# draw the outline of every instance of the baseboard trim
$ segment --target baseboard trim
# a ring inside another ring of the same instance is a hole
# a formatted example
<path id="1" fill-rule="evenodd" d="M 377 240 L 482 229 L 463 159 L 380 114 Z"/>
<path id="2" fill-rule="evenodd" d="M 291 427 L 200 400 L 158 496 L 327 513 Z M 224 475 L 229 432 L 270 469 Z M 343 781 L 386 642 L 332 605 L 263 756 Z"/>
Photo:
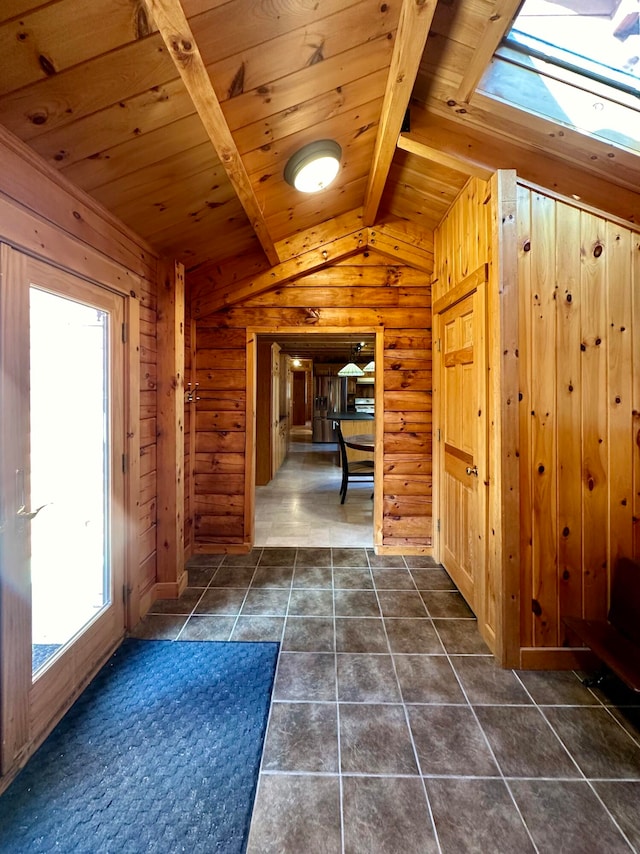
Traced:
<path id="1" fill-rule="evenodd" d="M 559 647 L 561 648 L 549 647 L 545 648 L 520 648 L 520 668 L 524 670 L 592 670 L 597 664 L 597 659 L 589 649 L 583 647 L 577 648 Z"/>
<path id="2" fill-rule="evenodd" d="M 179 598 L 182 593 L 187 586 L 188 580 L 188 573 L 185 570 L 177 581 L 173 582 L 159 582 L 155 584 L 154 591 L 154 601 L 158 599 L 164 599 Z"/>

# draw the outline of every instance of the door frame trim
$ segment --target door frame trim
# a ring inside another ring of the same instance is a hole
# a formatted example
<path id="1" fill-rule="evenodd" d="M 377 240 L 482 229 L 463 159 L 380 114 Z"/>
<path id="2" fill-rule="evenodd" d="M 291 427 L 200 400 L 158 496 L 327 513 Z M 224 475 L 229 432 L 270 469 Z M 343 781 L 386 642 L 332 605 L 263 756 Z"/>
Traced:
<path id="1" fill-rule="evenodd" d="M 384 343 L 384 327 L 372 327 L 368 326 L 308 328 L 280 326 L 258 327 L 246 327 L 246 386 L 247 390 L 246 405 L 245 484 L 244 532 L 245 548 L 247 543 L 252 548 L 255 537 L 255 477 L 256 421 L 255 417 L 257 384 L 257 335 L 268 335 L 272 336 L 292 334 L 297 335 L 304 334 L 343 335 L 347 332 L 354 335 L 375 335 L 375 360 L 378 365 L 383 365 Z M 373 543 L 376 554 L 382 547 L 383 499 L 382 492 L 383 470 L 383 441 L 377 441 L 374 456 L 374 496 L 373 519 Z M 383 383 L 381 377 L 375 384 L 375 407 L 374 420 L 376 435 L 382 438 L 384 425 L 383 400 Z"/>
<path id="2" fill-rule="evenodd" d="M 33 259 L 50 267 L 122 298 L 123 319 L 129 331 L 124 341 L 121 359 L 124 384 L 122 391 L 122 445 L 126 458 L 126 470 L 123 474 L 122 550 L 125 605 L 121 636 L 107 648 L 99 652 L 88 674 L 70 687 L 70 691 L 43 732 L 35 737 L 31 737 L 29 713 L 14 721 L 12 711 L 4 698 L 11 697 L 8 680 L 15 691 L 15 668 L 0 659 L 0 687 L 2 698 L 0 709 L 0 734 L 2 738 L 0 753 L 0 792 L 2 792 L 52 730 L 121 641 L 127 629 L 137 622 L 139 615 L 139 597 L 136 570 L 138 555 L 137 528 L 134 520 L 139 491 L 139 383 L 138 379 L 139 325 L 139 300 L 136 292 L 125 284 L 140 283 L 140 278 L 119 267 L 51 226 L 50 231 L 65 249 L 73 245 L 73 256 L 85 263 L 82 269 L 72 269 L 66 262 L 70 258 L 62 251 L 62 263 L 21 244 L 19 238 L 26 223 L 42 225 L 35 217 L 18 208 L 16 218 L 12 225 L 17 225 L 16 232 L 8 240 L 0 234 L 0 275 L 5 295 L 20 271 L 12 269 L 16 258 L 22 259 L 22 270 L 27 259 Z M 15 631 L 16 617 L 11 595 L 6 595 L 7 583 L 6 577 L 0 580 L 3 589 L 0 597 L 1 623 L 8 632 Z M 31 670 L 18 677 L 31 683 Z M 116 282 L 111 276 L 115 270 L 120 270 Z M 0 214 L 3 201 L 0 197 Z"/>

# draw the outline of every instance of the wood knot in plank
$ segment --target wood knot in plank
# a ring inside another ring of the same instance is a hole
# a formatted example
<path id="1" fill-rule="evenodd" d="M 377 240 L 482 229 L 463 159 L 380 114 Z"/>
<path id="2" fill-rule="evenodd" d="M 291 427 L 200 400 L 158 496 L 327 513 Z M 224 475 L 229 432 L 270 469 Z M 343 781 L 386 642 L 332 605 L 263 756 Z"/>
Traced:
<path id="1" fill-rule="evenodd" d="M 244 62 L 242 62 L 235 75 L 228 90 L 228 98 L 236 97 L 244 92 L 245 66 Z"/>
<path id="2" fill-rule="evenodd" d="M 134 20 L 134 28 L 136 40 L 142 39 L 149 35 L 151 31 L 151 27 L 147 11 L 143 1 L 141 0 L 136 5 Z"/>
<path id="3" fill-rule="evenodd" d="M 43 71 L 47 76 L 51 76 L 56 75 L 57 71 L 52 61 L 47 57 L 43 54 L 40 54 L 38 58 L 39 64 Z"/>
<path id="4" fill-rule="evenodd" d="M 193 50 L 193 44 L 190 39 L 184 38 L 178 34 L 177 34 L 170 37 L 169 41 L 170 47 L 176 62 L 184 66 L 188 66 L 192 62 L 194 53 Z"/>

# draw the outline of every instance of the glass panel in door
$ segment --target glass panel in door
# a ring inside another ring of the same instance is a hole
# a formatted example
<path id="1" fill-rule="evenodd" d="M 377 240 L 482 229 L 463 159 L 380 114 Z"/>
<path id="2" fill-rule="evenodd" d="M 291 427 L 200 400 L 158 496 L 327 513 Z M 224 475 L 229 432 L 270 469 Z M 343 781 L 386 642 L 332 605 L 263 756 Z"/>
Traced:
<path id="1" fill-rule="evenodd" d="M 30 477 L 31 513 L 37 512 L 31 522 L 32 646 L 32 671 L 34 678 L 110 603 L 110 496 L 109 312 L 31 285 L 29 301 L 30 331 Z"/>

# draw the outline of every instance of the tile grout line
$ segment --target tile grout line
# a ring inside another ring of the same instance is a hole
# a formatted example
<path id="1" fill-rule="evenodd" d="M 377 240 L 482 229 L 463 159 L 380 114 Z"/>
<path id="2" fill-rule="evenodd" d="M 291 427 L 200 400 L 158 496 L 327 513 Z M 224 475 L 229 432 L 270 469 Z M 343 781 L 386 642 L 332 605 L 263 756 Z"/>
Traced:
<path id="1" fill-rule="evenodd" d="M 264 764 L 265 748 L 272 716 L 272 712 L 275 704 L 274 695 L 280 664 L 285 631 L 287 622 L 289 605 L 287 603 L 287 607 L 281 631 L 280 639 L 274 674 L 273 683 L 264 735 L 264 739 L 261 754 L 255 793 L 251 810 L 251 815 L 249 823 L 249 830 L 247 838 L 247 850 L 248 852 L 253 822 L 253 816 L 259 795 L 263 778 L 270 775 L 265 774 L 263 766 Z M 291 583 L 289 590 L 289 602 L 290 600 L 294 573 L 297 556 L 297 550 L 294 559 Z M 253 581 L 263 553 L 256 565 L 251 581 Z M 240 611 L 236 618 L 236 622 L 239 617 Z"/>
<path id="2" fill-rule="evenodd" d="M 342 751 L 340 727 L 341 720 L 340 713 L 339 688 L 337 644 L 336 617 L 335 590 L 334 577 L 333 547 L 331 553 L 332 600 L 333 622 L 333 643 L 334 665 L 337 736 L 338 771 L 340 814 L 341 854 L 345 854 L 345 831 L 344 808 L 344 791 L 342 765 Z"/>
<path id="3" fill-rule="evenodd" d="M 373 587 L 380 612 L 382 625 L 400 699 L 406 725 L 412 748 L 417 771 L 420 779 L 427 809 L 431 822 L 435 843 L 439 854 L 443 854 L 435 818 L 421 767 L 413 733 L 411 727 L 407 708 L 397 670 L 388 635 L 383 612 L 381 607 L 374 575 L 371 572 Z M 406 568 L 417 592 L 417 586 L 408 567 Z M 421 598 L 428 617 L 428 610 L 421 596 Z"/>
<path id="4" fill-rule="evenodd" d="M 556 738 L 569 756 L 576 767 L 582 779 L 576 782 L 585 782 L 589 788 L 604 809 L 610 819 L 632 851 L 635 851 L 634 847 L 621 827 L 615 817 L 608 808 L 587 776 L 580 766 L 577 760 L 567 746 L 545 713 L 544 708 L 539 706 L 519 675 L 516 671 L 512 671 L 524 689 L 530 697 L 534 705 L 539 711 Z M 606 712 L 606 707 L 601 703 L 599 708 L 604 708 Z M 591 709 L 595 707 L 590 705 L 583 707 Z M 616 719 L 616 723 L 621 725 Z"/>
<path id="5" fill-rule="evenodd" d="M 264 549 L 261 548 L 260 555 L 254 567 L 254 570 L 248 584 L 243 598 L 241 602 L 229 635 L 229 639 L 230 641 L 235 630 L 250 589 L 263 556 Z"/>
<path id="6" fill-rule="evenodd" d="M 442 641 L 436 625 L 434 625 L 435 630 L 444 648 L 448 662 L 471 712 L 498 770 L 501 779 L 508 793 L 525 830 L 533 846 L 536 853 L 540 851 L 527 824 L 501 766 L 477 715 L 476 711 L 469 699 L 468 695 L 456 670 L 451 660 L 451 656 Z"/>

